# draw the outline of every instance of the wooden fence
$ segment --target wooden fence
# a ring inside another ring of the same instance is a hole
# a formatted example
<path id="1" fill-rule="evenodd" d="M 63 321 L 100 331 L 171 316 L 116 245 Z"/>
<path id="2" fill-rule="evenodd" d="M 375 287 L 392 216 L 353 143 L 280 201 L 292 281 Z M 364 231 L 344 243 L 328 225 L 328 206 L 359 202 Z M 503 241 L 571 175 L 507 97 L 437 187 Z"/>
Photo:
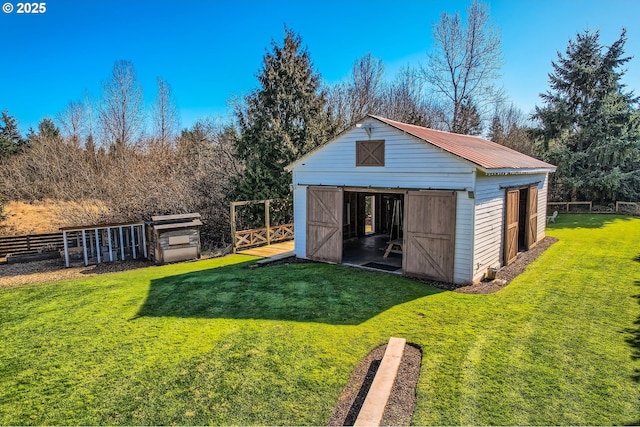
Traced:
<path id="1" fill-rule="evenodd" d="M 587 201 L 589 202 L 547 202 L 547 209 L 548 213 L 555 211 L 553 210 L 563 211 L 567 213 L 582 213 L 586 212 L 593 213 L 616 213 L 638 215 L 640 214 L 640 202 L 615 202 L 615 210 L 612 204 L 608 206 L 594 206 L 593 202 Z"/>
<path id="2" fill-rule="evenodd" d="M 237 249 L 245 247 L 264 245 L 293 239 L 293 223 L 287 224 L 256 229 L 235 231 L 235 248 Z"/>
<path id="3" fill-rule="evenodd" d="M 593 206 L 593 202 L 548 202 L 548 212 L 553 207 L 562 207 L 566 213 L 571 212 L 570 207 L 582 207 L 582 209 L 578 209 L 579 212 L 583 212 L 585 209 L 589 212 L 592 212 Z M 556 208 L 552 210 L 557 210 Z"/>
<path id="4" fill-rule="evenodd" d="M 231 230 L 232 246 L 234 252 L 239 249 L 255 246 L 268 245 L 272 243 L 290 240 L 294 239 L 293 227 L 293 223 L 289 223 L 278 225 L 271 225 L 271 213 L 272 202 L 277 202 L 286 201 L 286 199 L 271 199 L 267 200 L 239 201 L 230 203 Z M 236 208 L 242 206 L 255 205 L 264 204 L 264 221 L 265 227 L 251 229 L 237 230 Z"/>
<path id="5" fill-rule="evenodd" d="M 616 212 L 619 213 L 627 213 L 640 214 L 640 202 L 616 202 Z"/>
<path id="6" fill-rule="evenodd" d="M 0 257 L 5 257 L 9 254 L 18 255 L 34 254 L 43 252 L 56 251 L 62 250 L 64 246 L 62 233 L 53 233 L 49 234 L 25 235 L 16 236 L 0 237 Z"/>

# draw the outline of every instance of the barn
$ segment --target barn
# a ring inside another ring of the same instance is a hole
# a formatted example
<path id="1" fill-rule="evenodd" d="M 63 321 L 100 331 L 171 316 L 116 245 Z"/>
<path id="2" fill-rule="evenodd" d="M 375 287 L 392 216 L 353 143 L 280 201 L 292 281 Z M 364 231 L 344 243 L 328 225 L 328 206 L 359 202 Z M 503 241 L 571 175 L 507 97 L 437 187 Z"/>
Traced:
<path id="1" fill-rule="evenodd" d="M 286 167 L 293 175 L 295 253 L 297 257 L 321 261 L 358 265 L 401 273 L 405 275 L 459 284 L 478 282 L 487 276 L 488 271 L 513 262 L 519 253 L 530 249 L 545 236 L 548 177 L 555 166 L 479 137 L 443 132 L 369 115 L 330 141 Z"/>

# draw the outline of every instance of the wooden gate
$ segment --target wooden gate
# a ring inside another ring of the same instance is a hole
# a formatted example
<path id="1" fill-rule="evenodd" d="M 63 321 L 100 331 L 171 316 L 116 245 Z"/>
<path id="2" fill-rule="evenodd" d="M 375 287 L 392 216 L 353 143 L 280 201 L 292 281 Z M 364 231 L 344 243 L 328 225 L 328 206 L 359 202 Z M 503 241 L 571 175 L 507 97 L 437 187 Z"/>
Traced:
<path id="1" fill-rule="evenodd" d="M 526 239 L 527 251 L 534 247 L 537 243 L 537 233 L 538 211 L 538 189 L 537 185 L 529 187 L 528 193 L 528 200 L 527 213 L 528 211 L 527 220 L 528 220 L 527 227 L 527 241 Z"/>
<path id="2" fill-rule="evenodd" d="M 505 265 L 508 265 L 516 259 L 518 252 L 519 219 L 519 189 L 514 189 L 506 191 L 505 222 L 505 236 L 504 255 Z"/>
<path id="3" fill-rule="evenodd" d="M 456 193 L 449 191 L 409 191 L 406 198 L 403 267 L 405 275 L 421 277 L 447 282 L 453 282 L 455 241 L 456 205 Z"/>
<path id="4" fill-rule="evenodd" d="M 343 189 L 334 187 L 309 187 L 307 191 L 307 214 L 306 237 L 306 255 L 309 259 L 338 263 L 342 262 L 342 244 Z"/>

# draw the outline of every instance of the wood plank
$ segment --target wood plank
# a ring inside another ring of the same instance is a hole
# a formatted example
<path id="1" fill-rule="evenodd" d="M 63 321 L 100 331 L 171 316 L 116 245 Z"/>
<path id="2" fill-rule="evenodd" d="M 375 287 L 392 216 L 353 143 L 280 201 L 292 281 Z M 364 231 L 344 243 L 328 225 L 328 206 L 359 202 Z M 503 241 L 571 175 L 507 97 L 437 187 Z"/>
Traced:
<path id="1" fill-rule="evenodd" d="M 363 404 L 356 420 L 353 426 L 378 426 L 381 424 L 385 408 L 386 407 L 398 373 L 401 361 L 403 356 L 406 343 L 405 339 L 392 337 L 389 341 L 382 360 L 375 375 Z"/>
<path id="2" fill-rule="evenodd" d="M 202 218 L 200 217 L 202 216 L 198 213 L 190 213 L 186 214 L 180 214 L 166 215 L 162 215 L 152 216 L 151 218 L 153 222 L 160 221 L 173 221 L 183 219 L 192 219 L 190 220 Z"/>
<path id="3" fill-rule="evenodd" d="M 294 241 L 292 240 L 287 242 L 275 243 L 270 245 L 247 249 L 242 250 L 238 250 L 238 253 L 246 255 L 249 255 L 261 257 L 270 257 L 293 251 L 294 249 Z"/>

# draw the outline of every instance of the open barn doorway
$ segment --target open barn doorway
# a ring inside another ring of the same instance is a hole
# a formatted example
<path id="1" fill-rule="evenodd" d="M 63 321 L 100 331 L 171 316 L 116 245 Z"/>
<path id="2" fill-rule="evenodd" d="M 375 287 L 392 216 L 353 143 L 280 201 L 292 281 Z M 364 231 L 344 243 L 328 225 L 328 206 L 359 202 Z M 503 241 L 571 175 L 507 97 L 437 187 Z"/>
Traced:
<path id="1" fill-rule="evenodd" d="M 383 192 L 361 189 L 349 189 L 344 191 L 343 204 L 343 263 L 400 273 L 402 269 L 402 249 L 404 226 L 404 192 Z"/>
<path id="2" fill-rule="evenodd" d="M 504 265 L 508 265 L 514 261 L 520 252 L 528 251 L 537 244 L 538 191 L 537 183 L 526 187 L 512 188 L 506 189 L 504 227 L 505 227 L 504 238 Z"/>

